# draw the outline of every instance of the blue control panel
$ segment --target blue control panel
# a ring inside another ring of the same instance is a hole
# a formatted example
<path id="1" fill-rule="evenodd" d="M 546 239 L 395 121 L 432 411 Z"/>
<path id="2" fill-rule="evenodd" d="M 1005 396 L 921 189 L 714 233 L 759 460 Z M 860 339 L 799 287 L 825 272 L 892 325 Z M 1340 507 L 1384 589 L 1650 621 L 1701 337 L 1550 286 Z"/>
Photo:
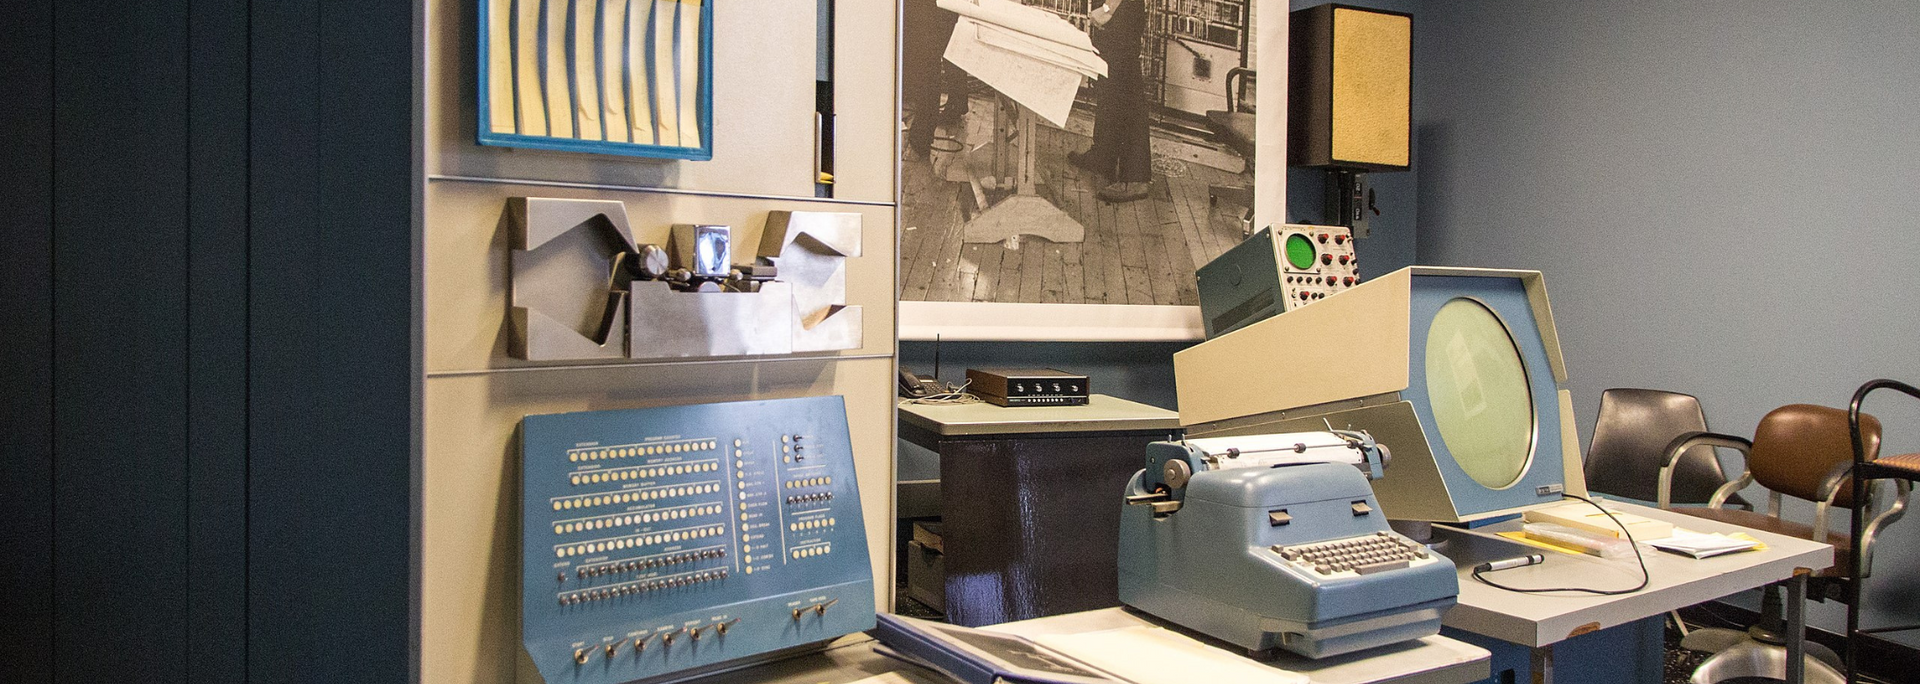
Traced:
<path id="1" fill-rule="evenodd" d="M 833 396 L 529 416 L 523 421 L 522 632 L 524 647 L 547 684 L 608 684 L 654 677 L 871 629 L 875 624 L 874 589 L 843 400 Z"/>

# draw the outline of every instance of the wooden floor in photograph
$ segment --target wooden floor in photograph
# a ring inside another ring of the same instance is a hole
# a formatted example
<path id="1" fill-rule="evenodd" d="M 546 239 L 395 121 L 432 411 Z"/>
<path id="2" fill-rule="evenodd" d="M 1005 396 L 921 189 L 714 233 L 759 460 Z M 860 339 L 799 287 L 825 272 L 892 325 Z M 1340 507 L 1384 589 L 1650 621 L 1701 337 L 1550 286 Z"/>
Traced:
<path id="1" fill-rule="evenodd" d="M 1181 140 L 1179 135 L 1156 131 L 1154 172 L 1148 199 L 1113 204 L 1096 198 L 1102 180 L 1066 162 L 1066 153 L 1090 146 L 1088 119 L 1078 113 L 1066 130 L 1039 123 L 1036 162 L 1039 194 L 1085 227 L 1083 243 L 1057 243 L 1021 234 L 1016 243 L 963 243 L 963 227 L 966 221 L 1011 192 L 967 181 L 965 172 L 952 170 L 945 153 L 904 162 L 901 248 L 902 300 L 1055 303 L 1197 305 L 1194 270 L 1243 239 L 1242 206 L 1221 202 L 1218 207 L 1210 206 L 1210 185 L 1246 186 L 1252 184 L 1252 173 L 1231 173 L 1182 157 L 1219 157 L 1223 154 L 1205 145 Z M 977 100 L 968 117 L 968 139 L 990 139 L 991 105 Z M 983 149 L 946 138 L 935 148 Z"/>

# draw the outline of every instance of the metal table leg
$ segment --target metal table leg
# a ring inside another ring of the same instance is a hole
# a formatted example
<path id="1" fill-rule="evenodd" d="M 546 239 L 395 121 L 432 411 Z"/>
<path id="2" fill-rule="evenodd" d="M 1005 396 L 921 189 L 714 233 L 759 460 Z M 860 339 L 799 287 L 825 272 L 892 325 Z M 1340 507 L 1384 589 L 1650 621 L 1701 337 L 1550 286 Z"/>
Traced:
<path id="1" fill-rule="evenodd" d="M 1805 602 L 1808 579 L 1811 570 L 1804 568 L 1796 568 L 1792 577 L 1787 583 L 1786 611 L 1787 615 L 1786 654 L 1786 683 L 1791 684 L 1803 684 L 1805 680 Z"/>

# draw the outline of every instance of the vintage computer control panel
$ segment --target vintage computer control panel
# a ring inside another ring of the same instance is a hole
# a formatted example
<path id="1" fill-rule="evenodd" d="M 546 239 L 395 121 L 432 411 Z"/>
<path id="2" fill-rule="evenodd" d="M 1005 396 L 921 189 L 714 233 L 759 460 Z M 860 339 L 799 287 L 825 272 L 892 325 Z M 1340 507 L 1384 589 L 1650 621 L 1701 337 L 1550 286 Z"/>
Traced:
<path id="1" fill-rule="evenodd" d="M 1289 310 L 1309 304 L 1350 288 L 1359 283 L 1360 277 L 1352 237 L 1348 228 L 1337 226 L 1287 225 L 1276 246 L 1281 258 L 1281 286 L 1285 308 Z"/>
<path id="2" fill-rule="evenodd" d="M 832 396 L 528 416 L 522 424 L 522 639 L 528 656 L 547 684 L 628 682 L 824 640 L 871 628 L 875 625 L 874 589 L 843 400 Z"/>

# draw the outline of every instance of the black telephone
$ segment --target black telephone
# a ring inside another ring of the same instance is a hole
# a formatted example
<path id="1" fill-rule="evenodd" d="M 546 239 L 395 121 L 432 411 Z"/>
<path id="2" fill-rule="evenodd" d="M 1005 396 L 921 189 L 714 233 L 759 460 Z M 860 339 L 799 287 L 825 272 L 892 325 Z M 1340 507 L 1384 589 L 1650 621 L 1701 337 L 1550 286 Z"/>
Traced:
<path id="1" fill-rule="evenodd" d="M 917 399 L 947 393 L 949 392 L 937 379 L 920 377 L 902 367 L 899 371 L 898 385 L 898 393 L 900 397 Z"/>

